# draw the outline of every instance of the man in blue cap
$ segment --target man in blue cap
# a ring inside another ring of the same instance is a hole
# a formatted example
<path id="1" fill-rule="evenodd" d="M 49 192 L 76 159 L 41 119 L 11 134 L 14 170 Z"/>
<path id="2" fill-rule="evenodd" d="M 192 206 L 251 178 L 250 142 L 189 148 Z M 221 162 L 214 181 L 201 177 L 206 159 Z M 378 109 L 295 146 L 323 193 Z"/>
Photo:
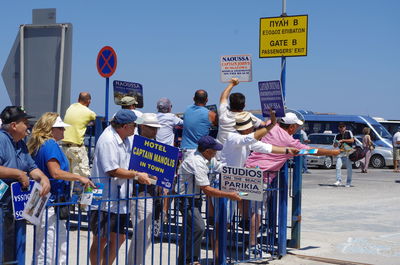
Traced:
<path id="1" fill-rule="evenodd" d="M 147 173 L 140 172 L 132 170 L 128 170 L 130 160 L 132 144 L 128 137 L 133 135 L 137 124 L 142 124 L 141 119 L 136 116 L 134 112 L 126 109 L 122 109 L 117 112 L 111 121 L 111 125 L 107 127 L 101 135 L 96 146 L 91 176 L 94 181 L 104 184 L 103 199 L 111 201 L 102 204 L 100 208 L 91 213 L 90 227 L 93 234 L 93 240 L 90 251 L 90 256 L 91 264 L 112 264 L 117 254 L 117 250 L 125 241 L 125 233 L 129 224 L 128 208 L 126 203 L 120 203 L 119 199 L 126 199 L 132 196 L 132 189 L 129 189 L 130 184 L 128 180 L 133 179 L 137 180 L 140 184 L 150 185 L 152 183 Z M 107 233 L 110 233 L 109 237 L 111 241 L 107 241 L 108 236 Z M 100 247 L 100 253 L 96 252 Z M 109 252 L 107 261 L 107 252 Z"/>
<path id="2" fill-rule="evenodd" d="M 202 136 L 197 143 L 197 151 L 188 155 L 184 160 L 181 165 L 178 172 L 180 178 L 176 188 L 177 194 L 197 194 L 194 199 L 180 199 L 179 208 L 184 217 L 184 228 L 180 236 L 178 265 L 189 264 L 194 264 L 199 263 L 202 236 L 205 230 L 205 225 L 200 212 L 202 201 L 200 194 L 202 190 L 207 196 L 221 198 L 221 197 L 228 198 L 232 200 L 241 200 L 240 196 L 235 192 L 227 192 L 211 187 L 208 175 L 211 171 L 215 171 L 220 172 L 224 165 L 215 159 L 216 152 L 222 150 L 223 146 L 210 136 Z M 183 241 L 185 235 L 186 242 Z"/>

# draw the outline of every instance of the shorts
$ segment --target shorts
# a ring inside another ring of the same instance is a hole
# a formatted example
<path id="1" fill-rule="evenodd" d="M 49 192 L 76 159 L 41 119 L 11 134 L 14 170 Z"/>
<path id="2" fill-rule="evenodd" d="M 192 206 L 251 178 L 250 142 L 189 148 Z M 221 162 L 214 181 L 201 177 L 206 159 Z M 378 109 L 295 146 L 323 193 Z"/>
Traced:
<path id="1" fill-rule="evenodd" d="M 400 148 L 394 147 L 393 150 L 393 160 L 400 160 Z"/>
<path id="2" fill-rule="evenodd" d="M 107 230 L 114 233 L 125 234 L 127 230 L 129 222 L 129 218 L 127 214 L 118 214 L 110 212 L 109 215 L 109 226 L 108 223 L 108 212 L 95 210 L 96 211 L 91 211 L 90 224 L 90 230 L 94 235 L 98 235 L 99 229 L 101 237 L 105 237 L 107 234 Z M 99 225 L 100 223 L 100 229 Z M 99 216 L 100 213 L 100 218 Z"/>
<path id="3" fill-rule="evenodd" d="M 265 190 L 269 187 L 268 186 L 267 184 L 264 184 L 263 200 L 261 201 L 250 201 L 250 205 L 251 213 L 256 213 L 259 215 L 265 214 L 267 210 L 267 206 L 268 198 L 272 195 L 272 191 L 268 190 Z"/>

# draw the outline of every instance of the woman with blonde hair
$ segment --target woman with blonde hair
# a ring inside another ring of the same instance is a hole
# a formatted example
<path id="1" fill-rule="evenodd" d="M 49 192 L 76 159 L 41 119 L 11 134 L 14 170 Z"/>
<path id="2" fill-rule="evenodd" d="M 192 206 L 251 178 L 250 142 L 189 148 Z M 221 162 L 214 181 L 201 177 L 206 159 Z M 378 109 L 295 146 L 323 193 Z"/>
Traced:
<path id="1" fill-rule="evenodd" d="M 361 173 L 367 173 L 367 171 L 369 163 L 371 156 L 372 151 L 374 148 L 374 146 L 370 136 L 370 128 L 366 127 L 364 127 L 363 131 L 362 131 L 364 135 L 362 139 L 362 141 L 363 147 L 366 152 L 364 159 L 361 160 Z"/>
<path id="2" fill-rule="evenodd" d="M 68 160 L 57 143 L 59 140 L 63 139 L 65 127 L 70 126 L 63 122 L 57 113 L 47 112 L 41 116 L 34 126 L 32 131 L 32 135 L 28 143 L 28 149 L 37 165 L 47 176 L 51 182 L 51 194 L 50 201 L 55 202 L 68 201 L 70 192 L 70 181 L 80 181 L 85 187 L 90 186 L 95 187 L 95 185 L 87 178 L 69 172 L 69 164 Z M 67 234 L 65 220 L 61 220 L 61 206 L 56 207 L 48 207 L 43 215 L 41 224 L 36 227 L 35 260 L 35 264 L 66 264 Z M 58 260 L 56 260 L 56 252 L 58 252 Z M 55 240 L 58 236 L 58 242 Z M 68 215 L 68 212 L 63 211 Z M 46 255 L 46 260 L 43 259 Z"/>

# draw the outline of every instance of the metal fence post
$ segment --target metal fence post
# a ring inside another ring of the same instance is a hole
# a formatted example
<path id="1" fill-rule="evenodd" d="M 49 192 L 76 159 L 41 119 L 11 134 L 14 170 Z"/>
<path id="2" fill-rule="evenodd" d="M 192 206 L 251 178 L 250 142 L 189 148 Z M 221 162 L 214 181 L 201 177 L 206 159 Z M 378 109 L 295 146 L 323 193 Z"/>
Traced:
<path id="1" fill-rule="evenodd" d="M 4 221 L 3 223 L 4 216 L 3 205 L 0 204 L 0 262 L 3 262 L 4 256 L 4 231 L 3 226 L 4 228 Z"/>
<path id="2" fill-rule="evenodd" d="M 301 208 L 302 186 L 302 171 L 304 160 L 304 156 L 299 156 L 294 158 L 295 164 L 293 174 L 293 185 L 292 190 L 293 194 L 292 205 L 292 218 L 291 239 L 289 242 L 289 246 L 293 248 L 300 248 L 300 243 L 301 221 Z"/>
<path id="3" fill-rule="evenodd" d="M 221 265 L 225 265 L 226 263 L 227 240 L 227 228 L 226 230 L 227 224 L 227 199 L 225 198 L 219 198 L 219 213 L 218 228 L 219 226 L 218 233 L 219 242 L 218 251 L 218 264 Z"/>
<path id="4" fill-rule="evenodd" d="M 282 256 L 286 255 L 287 251 L 287 216 L 288 194 L 288 163 L 286 162 L 279 175 L 279 192 L 278 227 L 278 255 Z"/>
<path id="5" fill-rule="evenodd" d="M 26 224 L 25 220 L 20 220 L 22 221 L 15 221 L 16 239 L 16 250 L 17 264 L 20 265 L 25 265 L 25 254 L 26 234 Z"/>

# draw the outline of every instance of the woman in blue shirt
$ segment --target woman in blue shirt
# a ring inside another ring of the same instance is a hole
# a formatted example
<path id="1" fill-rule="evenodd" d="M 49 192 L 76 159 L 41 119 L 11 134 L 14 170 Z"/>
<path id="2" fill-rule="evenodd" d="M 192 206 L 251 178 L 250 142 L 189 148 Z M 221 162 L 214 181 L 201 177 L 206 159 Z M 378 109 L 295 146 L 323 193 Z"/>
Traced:
<path id="1" fill-rule="evenodd" d="M 95 185 L 87 178 L 69 172 L 69 163 L 66 157 L 57 143 L 59 140 L 63 139 L 65 127 L 70 126 L 63 122 L 57 113 L 47 112 L 41 116 L 33 128 L 32 132 L 32 136 L 28 143 L 28 149 L 37 165 L 47 176 L 50 180 L 51 184 L 51 201 L 60 201 L 60 198 L 67 199 L 70 193 L 70 181 L 80 181 L 85 187 L 90 186 L 95 187 Z M 54 207 L 47 208 L 47 224 L 46 221 L 46 213 L 43 214 L 41 225 L 36 227 L 35 255 L 37 264 L 66 264 L 67 234 L 65 220 L 58 220 L 57 212 Z M 56 262 L 56 250 L 58 253 L 58 261 Z M 45 239 L 47 233 L 47 245 L 45 245 Z M 58 233 L 58 243 L 56 237 Z M 46 261 L 43 259 L 46 255 Z M 58 232 L 56 230 L 58 226 Z"/>

